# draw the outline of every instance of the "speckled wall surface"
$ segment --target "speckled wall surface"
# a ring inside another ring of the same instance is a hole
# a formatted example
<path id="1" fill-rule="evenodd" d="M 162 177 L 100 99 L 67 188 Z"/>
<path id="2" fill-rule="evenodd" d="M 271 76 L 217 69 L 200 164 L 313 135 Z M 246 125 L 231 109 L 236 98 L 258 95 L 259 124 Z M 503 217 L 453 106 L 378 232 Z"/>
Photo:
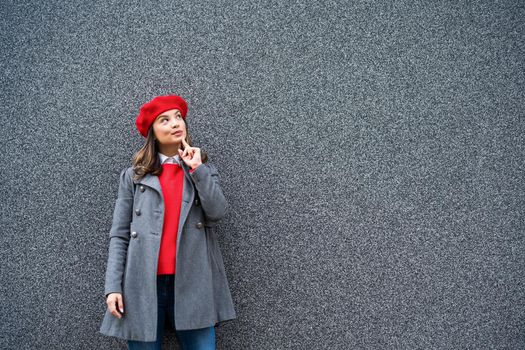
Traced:
<path id="1" fill-rule="evenodd" d="M 98 333 L 104 310 L 103 288 L 109 229 L 120 174 L 142 142 L 133 124 L 140 105 L 158 94 L 178 93 L 189 101 L 188 121 L 196 144 L 207 150 L 220 172 L 222 184 L 231 208 L 218 231 L 238 318 L 218 328 L 219 349 L 525 349 L 524 140 L 524 3 L 517 1 L 431 2 L 338 1 L 278 2 L 207 1 L 120 2 L 114 1 L 3 1 L 0 6 L 2 91 L 1 257 L 0 349 L 125 349 L 125 343 Z M 173 331 L 164 342 L 173 346 Z"/>

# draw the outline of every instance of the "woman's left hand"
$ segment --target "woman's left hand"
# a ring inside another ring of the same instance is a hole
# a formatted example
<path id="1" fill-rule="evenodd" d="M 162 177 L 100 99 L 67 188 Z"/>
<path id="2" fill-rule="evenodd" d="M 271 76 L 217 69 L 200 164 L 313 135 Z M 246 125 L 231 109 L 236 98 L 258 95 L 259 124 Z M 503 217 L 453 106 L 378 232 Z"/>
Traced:
<path id="1" fill-rule="evenodd" d="M 182 140 L 184 147 L 184 151 L 181 149 L 178 150 L 180 158 L 192 169 L 194 169 L 200 165 L 201 163 L 202 165 L 201 156 L 201 152 L 200 148 L 196 147 L 191 147 L 184 139 Z"/>

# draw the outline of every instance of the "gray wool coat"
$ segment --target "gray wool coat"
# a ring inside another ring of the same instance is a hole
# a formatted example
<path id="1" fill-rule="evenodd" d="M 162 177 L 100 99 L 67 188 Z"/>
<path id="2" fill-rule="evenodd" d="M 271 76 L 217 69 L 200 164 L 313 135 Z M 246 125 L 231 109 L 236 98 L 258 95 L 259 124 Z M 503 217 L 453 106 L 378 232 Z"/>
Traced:
<path id="1" fill-rule="evenodd" d="M 156 276 L 164 213 L 164 201 L 158 176 L 148 174 L 139 181 L 132 180 L 133 168 L 129 167 L 120 173 L 120 182 L 109 237 L 109 247 L 105 283 L 105 295 L 114 292 L 122 293 L 124 304 L 124 316 L 119 320 L 106 310 L 100 329 L 101 334 L 122 338 L 127 340 L 148 341 L 156 341 L 157 314 Z M 236 318 L 236 314 L 232 300 L 219 246 L 215 227 L 226 211 L 227 203 L 219 184 L 219 177 L 216 167 L 208 162 L 198 166 L 191 174 L 187 165 L 182 163 L 185 175 L 176 251 L 175 296 L 175 329 L 180 330 L 194 329 L 212 326 L 219 322 Z"/>

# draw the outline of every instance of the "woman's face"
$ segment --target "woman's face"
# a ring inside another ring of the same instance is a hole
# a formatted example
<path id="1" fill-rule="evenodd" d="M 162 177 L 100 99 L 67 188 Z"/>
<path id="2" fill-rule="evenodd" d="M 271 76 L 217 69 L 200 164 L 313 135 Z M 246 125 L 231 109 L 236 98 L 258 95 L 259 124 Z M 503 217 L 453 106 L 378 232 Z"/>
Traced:
<path id="1" fill-rule="evenodd" d="M 185 123 L 179 110 L 174 109 L 163 112 L 159 115 L 153 123 L 153 131 L 156 138 L 161 145 L 180 145 L 182 141 L 186 136 L 186 128 Z"/>

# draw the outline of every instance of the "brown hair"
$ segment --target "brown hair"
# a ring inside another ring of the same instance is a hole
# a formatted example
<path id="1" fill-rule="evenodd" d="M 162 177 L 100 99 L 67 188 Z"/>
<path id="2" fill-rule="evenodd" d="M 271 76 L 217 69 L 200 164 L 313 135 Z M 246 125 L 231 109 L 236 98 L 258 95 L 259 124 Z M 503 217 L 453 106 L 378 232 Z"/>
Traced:
<path id="1" fill-rule="evenodd" d="M 162 172 L 162 168 L 158 154 L 158 144 L 154 137 L 153 125 L 152 124 L 148 130 L 148 132 L 145 143 L 143 145 L 133 156 L 134 179 L 138 181 L 148 173 L 159 176 Z M 184 117 L 183 120 L 186 127 L 186 134 L 185 141 L 192 147 L 192 142 L 191 137 L 188 132 L 188 125 Z M 201 149 L 201 158 L 203 164 L 208 161 L 207 153 Z"/>

